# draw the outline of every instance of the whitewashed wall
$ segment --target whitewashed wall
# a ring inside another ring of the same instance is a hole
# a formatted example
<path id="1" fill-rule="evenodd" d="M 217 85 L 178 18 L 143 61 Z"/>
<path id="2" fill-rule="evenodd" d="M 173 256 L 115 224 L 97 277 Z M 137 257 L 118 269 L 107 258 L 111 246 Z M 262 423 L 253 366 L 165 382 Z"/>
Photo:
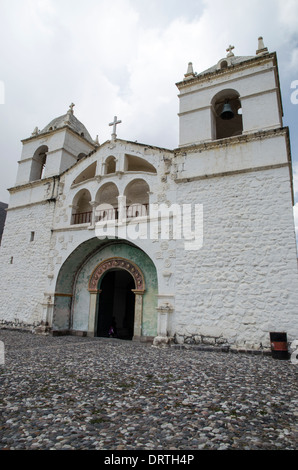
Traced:
<path id="1" fill-rule="evenodd" d="M 1 250 L 0 275 L 1 283 L 0 325 L 9 325 L 29 327 L 40 324 L 43 319 L 43 305 L 47 300 L 44 295 L 46 291 L 51 233 L 53 218 L 54 204 L 47 202 L 8 211 L 4 234 L 2 239 Z M 30 241 L 32 232 L 34 232 L 34 240 Z"/>
<path id="2" fill-rule="evenodd" d="M 269 331 L 286 331 L 292 340 L 298 337 L 298 280 L 295 238 L 289 176 L 289 169 L 285 168 L 239 174 L 190 182 L 179 185 L 177 196 L 178 202 L 188 201 L 194 204 L 199 201 L 204 207 L 204 239 L 203 248 L 195 254 L 182 250 L 177 250 L 176 273 L 176 292 L 175 313 L 172 319 L 172 334 L 176 333 L 178 341 L 185 341 L 205 342 L 213 344 L 227 343 L 234 347 L 256 348 L 269 346 Z"/>

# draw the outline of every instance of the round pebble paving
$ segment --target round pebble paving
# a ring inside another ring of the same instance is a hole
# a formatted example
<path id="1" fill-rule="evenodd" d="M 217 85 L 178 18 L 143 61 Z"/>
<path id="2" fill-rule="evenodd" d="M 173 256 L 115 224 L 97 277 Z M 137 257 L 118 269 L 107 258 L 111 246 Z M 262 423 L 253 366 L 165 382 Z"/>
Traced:
<path id="1" fill-rule="evenodd" d="M 225 450 L 296 450 L 298 446 L 298 366 L 289 361 L 280 361 L 268 356 L 228 353 L 169 348 L 159 349 L 147 344 L 97 338 L 37 336 L 27 332 L 0 330 L 0 339 L 5 344 L 5 364 L 0 366 L 0 450 L 26 449 L 47 450 Z"/>

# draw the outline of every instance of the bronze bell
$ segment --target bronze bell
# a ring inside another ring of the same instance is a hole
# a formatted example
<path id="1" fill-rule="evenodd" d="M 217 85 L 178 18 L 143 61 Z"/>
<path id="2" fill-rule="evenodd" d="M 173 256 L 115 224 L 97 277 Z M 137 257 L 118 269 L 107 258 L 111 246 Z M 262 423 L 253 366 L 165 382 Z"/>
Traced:
<path id="1" fill-rule="evenodd" d="M 227 100 L 223 107 L 220 117 L 224 120 L 229 120 L 233 118 L 234 116 L 234 112 L 232 110 L 231 106 Z"/>

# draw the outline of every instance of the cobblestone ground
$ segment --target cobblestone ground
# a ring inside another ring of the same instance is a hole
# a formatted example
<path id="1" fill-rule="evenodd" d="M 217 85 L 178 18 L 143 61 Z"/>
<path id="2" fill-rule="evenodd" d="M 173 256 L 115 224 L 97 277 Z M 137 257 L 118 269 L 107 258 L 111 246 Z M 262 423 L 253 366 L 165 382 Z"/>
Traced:
<path id="1" fill-rule="evenodd" d="M 198 351 L 194 350 L 160 349 L 138 343 L 92 338 L 38 336 L 16 331 L 0 330 L 0 339 L 5 345 L 5 364 L 0 367 L 0 449 L 41 449 L 140 450 L 220 450 L 229 449 L 298 450 L 298 398 L 297 391 L 298 365 L 264 356 Z"/>

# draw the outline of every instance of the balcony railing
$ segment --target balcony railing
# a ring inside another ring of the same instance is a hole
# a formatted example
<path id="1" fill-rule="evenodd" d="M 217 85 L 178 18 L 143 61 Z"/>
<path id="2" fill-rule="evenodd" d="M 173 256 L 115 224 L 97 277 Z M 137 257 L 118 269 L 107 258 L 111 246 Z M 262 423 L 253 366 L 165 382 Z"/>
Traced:
<path id="1" fill-rule="evenodd" d="M 72 224 L 75 225 L 80 224 L 91 223 L 92 215 L 92 211 L 88 212 L 84 212 L 75 214 L 73 214 L 72 219 Z"/>
<path id="2" fill-rule="evenodd" d="M 143 217 L 149 215 L 149 204 L 133 204 L 126 207 L 126 218 L 130 219 L 138 217 Z M 118 208 L 113 209 L 111 207 L 110 209 L 100 210 L 101 211 L 95 210 L 95 222 L 105 221 L 110 220 L 118 220 L 119 216 Z M 75 225 L 80 224 L 91 223 L 92 217 L 92 211 L 88 212 L 73 214 L 72 219 L 72 224 Z"/>
<path id="3" fill-rule="evenodd" d="M 114 209 L 110 208 L 112 209 L 99 210 L 101 211 L 97 210 L 95 212 L 95 222 L 105 221 L 110 220 L 118 220 L 118 209 L 116 208 Z"/>

